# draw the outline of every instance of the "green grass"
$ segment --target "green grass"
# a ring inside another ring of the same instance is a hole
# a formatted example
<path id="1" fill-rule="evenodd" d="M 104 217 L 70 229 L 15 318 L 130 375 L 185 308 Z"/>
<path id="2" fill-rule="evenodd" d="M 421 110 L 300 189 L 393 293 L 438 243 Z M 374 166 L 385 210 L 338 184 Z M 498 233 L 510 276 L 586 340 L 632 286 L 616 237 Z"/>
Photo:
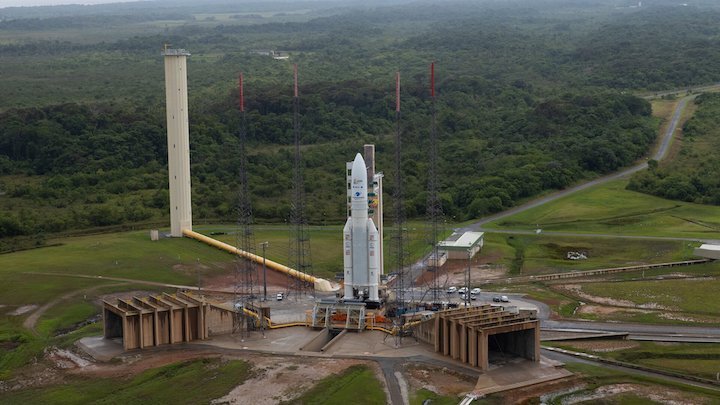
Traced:
<path id="1" fill-rule="evenodd" d="M 71 346 L 79 339 L 86 336 L 102 334 L 102 322 L 92 323 L 79 327 L 75 327 L 80 323 L 99 313 L 100 309 L 91 303 L 99 295 L 120 291 L 144 289 L 148 287 L 128 284 L 118 286 L 108 286 L 95 290 L 86 296 L 79 294 L 60 302 L 46 311 L 38 320 L 35 334 L 23 327 L 22 323 L 28 314 L 21 316 L 11 316 L 6 314 L 0 315 L 0 380 L 12 378 L 16 370 L 35 360 L 41 360 L 43 351 L 46 347 L 53 346 L 64 348 Z M 163 289 L 152 289 L 158 291 Z"/>
<path id="2" fill-rule="evenodd" d="M 720 372 L 720 344 L 708 343 L 670 343 L 638 342 L 639 346 L 631 348 L 613 351 L 594 351 L 587 349 L 575 347 L 571 342 L 547 342 L 542 344 L 564 348 L 568 350 L 584 352 L 602 357 L 661 370 L 677 372 L 715 380 L 716 373 Z"/>
<path id="3" fill-rule="evenodd" d="M 315 386 L 290 403 L 295 404 L 344 404 L 348 405 L 352 404 L 365 405 L 377 404 L 381 405 L 386 403 L 386 397 L 382 386 L 375 376 L 373 372 L 369 367 L 360 365 L 350 367 L 341 374 L 328 377 L 322 380 Z"/>
<path id="4" fill-rule="evenodd" d="M 212 400 L 223 396 L 250 376 L 250 365 L 242 361 L 225 361 L 218 359 L 204 359 L 177 363 L 146 371 L 130 379 L 84 379 L 73 377 L 71 383 L 40 388 L 0 395 L 0 402 L 7 404 L 47 403 L 60 404 L 84 404 L 89 403 L 106 404 L 190 403 L 195 404 L 208 403 Z"/>
<path id="5" fill-rule="evenodd" d="M 688 203 L 663 199 L 632 191 L 626 190 L 627 180 L 618 180 L 578 192 L 524 212 L 488 224 L 487 228 L 502 229 L 534 230 L 538 227 L 546 231 L 578 232 L 583 233 L 701 238 L 720 239 L 720 207 Z"/>
<path id="6" fill-rule="evenodd" d="M 717 315 L 720 311 L 720 300 L 716 299 L 720 286 L 720 279 L 676 280 L 661 280 L 588 283 L 582 285 L 582 290 L 592 295 L 630 301 L 639 305 L 655 303 L 674 310 L 700 314 Z"/>
<path id="7" fill-rule="evenodd" d="M 659 390 L 663 388 L 670 388 L 682 391 L 686 394 L 693 396 L 692 400 L 700 402 L 710 401 L 710 403 L 717 403 L 720 399 L 720 393 L 717 391 L 652 377 L 645 376 L 633 373 L 629 373 L 603 367 L 588 364 L 573 362 L 569 362 L 564 366 L 570 371 L 582 375 L 588 385 L 582 392 L 588 393 L 595 389 L 606 385 L 628 383 L 636 383 L 647 386 L 658 386 Z M 606 398 L 606 400 L 612 399 L 612 403 L 634 403 L 632 402 L 620 402 L 628 396 L 618 398 L 614 397 Z M 554 398 L 550 403 L 562 403 L 563 396 Z"/>
<path id="8" fill-rule="evenodd" d="M 625 266 L 686 260 L 693 258 L 692 252 L 697 243 L 679 241 L 635 240 L 603 238 L 558 236 L 546 234 L 536 235 L 507 235 L 488 233 L 485 241 L 492 241 L 489 252 L 485 246 L 480 256 L 492 258 L 493 262 L 503 264 L 508 267 L 508 276 L 521 276 Z M 569 251 L 584 252 L 589 256 L 586 260 L 569 260 L 565 257 Z"/>
<path id="9" fill-rule="evenodd" d="M 158 241 L 150 241 L 148 232 L 129 232 L 60 239 L 62 246 L 42 248 L 0 255 L 0 304 L 9 305 L 40 304 L 45 303 L 67 292 L 106 283 L 101 280 L 25 274 L 29 272 L 38 272 L 116 277 L 168 283 L 194 285 L 197 279 L 196 269 L 201 266 L 203 274 L 218 274 L 224 272 L 233 257 L 199 242 L 183 238 L 162 239 Z"/>
<path id="10" fill-rule="evenodd" d="M 311 253 L 314 274 L 326 278 L 333 279 L 336 273 L 342 272 L 343 261 L 342 256 L 342 225 L 328 225 L 326 226 L 309 226 Z M 256 243 L 256 254 L 262 254 L 260 243 L 266 241 L 270 243 L 266 250 L 267 258 L 285 265 L 290 265 L 290 231 L 288 226 L 278 225 L 258 225 L 253 227 L 254 238 Z M 412 222 L 407 225 L 408 230 L 407 235 L 408 239 L 406 249 L 408 263 L 417 260 L 430 250 L 429 245 L 423 237 L 424 230 L 422 222 Z M 237 245 L 236 227 L 229 225 L 209 225 L 207 226 L 195 226 L 194 230 L 234 246 Z M 392 240 L 392 228 L 386 226 L 384 235 L 385 251 L 385 263 L 386 273 L 392 272 L 395 267 L 391 244 Z M 211 233 L 222 233 L 215 235 Z"/>
<path id="11" fill-rule="evenodd" d="M 429 390 L 423 388 L 415 392 L 410 401 L 410 405 L 422 405 L 426 403 L 424 402 L 430 400 L 429 404 L 436 405 L 454 405 L 459 402 L 459 398 L 450 396 L 443 396 L 435 393 Z"/>

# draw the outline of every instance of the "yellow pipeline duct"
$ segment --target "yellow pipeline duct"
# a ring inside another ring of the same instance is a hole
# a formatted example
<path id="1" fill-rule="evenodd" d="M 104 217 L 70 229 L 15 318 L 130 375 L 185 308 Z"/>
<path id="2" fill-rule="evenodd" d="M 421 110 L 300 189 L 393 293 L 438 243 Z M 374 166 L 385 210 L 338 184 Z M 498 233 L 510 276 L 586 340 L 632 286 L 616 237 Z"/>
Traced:
<path id="1" fill-rule="evenodd" d="M 328 280 L 316 277 L 306 274 L 273 261 L 266 259 L 266 266 L 271 269 L 290 275 L 290 276 L 312 284 L 314 285 L 315 290 L 322 292 L 331 292 L 339 290 L 339 286 L 335 286 Z M 263 264 L 263 258 L 264 257 L 240 250 L 235 247 L 193 231 L 187 229 L 183 229 L 183 235 L 190 238 L 200 241 L 209 245 L 228 252 L 234 254 L 241 256 L 258 263 Z"/>

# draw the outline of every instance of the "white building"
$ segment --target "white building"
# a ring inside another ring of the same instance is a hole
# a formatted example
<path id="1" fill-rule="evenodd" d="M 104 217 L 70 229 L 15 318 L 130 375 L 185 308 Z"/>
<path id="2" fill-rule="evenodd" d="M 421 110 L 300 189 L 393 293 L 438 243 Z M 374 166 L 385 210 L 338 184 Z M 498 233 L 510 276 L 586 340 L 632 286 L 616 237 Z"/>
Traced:
<path id="1" fill-rule="evenodd" d="M 463 233 L 454 233 L 447 239 L 438 243 L 438 249 L 441 255 L 444 252 L 448 259 L 466 259 L 474 257 L 481 249 L 484 243 L 484 232 L 465 232 Z"/>
<path id="2" fill-rule="evenodd" d="M 694 255 L 710 259 L 720 260 L 720 245 L 704 244 L 694 250 Z"/>

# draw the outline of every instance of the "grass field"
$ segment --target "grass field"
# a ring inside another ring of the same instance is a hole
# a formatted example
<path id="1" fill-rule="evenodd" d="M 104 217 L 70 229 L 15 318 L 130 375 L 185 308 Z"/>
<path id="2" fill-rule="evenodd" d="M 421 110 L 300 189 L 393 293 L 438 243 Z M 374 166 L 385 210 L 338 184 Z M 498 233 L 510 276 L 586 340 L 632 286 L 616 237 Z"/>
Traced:
<path id="1" fill-rule="evenodd" d="M 203 359 L 172 364 L 146 371 L 132 378 L 119 378 L 85 379 L 73 376 L 70 383 L 4 394 L 0 394 L 0 402 L 7 404 L 51 403 L 56 404 L 140 404 L 171 403 L 202 404 L 223 396 L 251 375 L 249 363 L 241 361 L 225 361 L 218 359 Z"/>
<path id="2" fill-rule="evenodd" d="M 303 394 L 298 398 L 288 403 L 291 404 L 315 404 L 319 405 L 326 404 L 341 404 L 352 405 L 350 404 L 367 405 L 376 404 L 381 405 L 387 402 L 383 388 L 371 369 L 366 366 L 359 365 L 350 367 L 341 374 L 328 377 L 322 380 L 315 386 Z"/>
<path id="3" fill-rule="evenodd" d="M 329 225 L 324 227 L 314 226 L 309 227 L 311 254 L 314 274 L 323 277 L 332 279 L 337 272 L 342 272 L 343 261 L 342 256 L 342 225 Z M 260 243 L 267 241 L 269 245 L 266 250 L 268 259 L 290 265 L 291 261 L 290 254 L 291 233 L 287 226 L 279 225 L 258 225 L 253 228 L 257 254 L 262 254 Z M 430 245 L 425 241 L 423 224 L 419 222 L 408 223 L 408 239 L 406 249 L 408 263 L 417 260 L 430 250 Z M 218 226 L 195 226 L 194 230 L 229 244 L 237 245 L 236 235 L 237 227 L 228 225 Z M 385 261 L 386 273 L 392 272 L 395 266 L 392 245 L 392 228 L 386 227 L 384 240 L 385 248 Z"/>
<path id="4" fill-rule="evenodd" d="M 196 284 L 196 268 L 201 268 L 203 273 L 210 274 L 225 272 L 232 256 L 218 250 L 189 239 L 181 238 L 150 241 L 148 232 L 130 232 L 69 238 L 58 241 L 63 245 L 0 255 L 0 304 L 9 305 L 43 304 L 66 292 L 102 284 L 101 280 L 96 280 L 26 274 L 30 272 L 108 276 L 178 284 Z"/>
<path id="5" fill-rule="evenodd" d="M 613 298 L 613 299 L 630 301 L 639 305 L 651 305 L 656 304 L 677 311 L 709 315 L 716 315 L 720 313 L 720 302 L 717 298 L 717 293 L 720 289 L 720 279 L 705 279 L 630 281 L 603 283 L 588 283 L 582 284 L 582 291 L 595 296 Z"/>
<path id="6" fill-rule="evenodd" d="M 523 235 L 514 235 L 504 236 L 510 246 L 515 248 L 515 254 L 511 269 L 510 275 L 527 275 L 624 266 L 648 263 L 658 263 L 691 259 L 694 245 L 687 242 L 675 241 L 631 240 L 606 238 L 568 237 L 541 234 L 537 236 Z M 567 252 L 581 252 L 588 257 L 584 260 L 567 260 Z"/>
<path id="7" fill-rule="evenodd" d="M 67 238 L 57 241 L 62 245 L 0 255 L 0 330 L 0 379 L 10 378 L 15 370 L 41 355 L 46 346 L 68 346 L 81 337 L 101 332 L 101 324 L 91 324 L 62 336 L 55 336 L 57 331 L 70 327 L 87 319 L 100 311 L 93 301 L 97 296 L 111 292 L 142 289 L 163 290 L 159 287 L 140 286 L 129 283 L 121 284 L 107 280 L 31 274 L 27 272 L 38 272 L 116 277 L 162 282 L 194 285 L 196 281 L 196 269 L 200 267 L 205 274 L 223 273 L 232 259 L 230 255 L 189 239 L 163 239 L 152 243 L 146 231 Z M 23 327 L 22 323 L 30 313 L 17 316 L 9 315 L 15 308 L 25 305 L 42 305 L 64 296 L 68 297 L 51 308 L 38 319 L 35 334 Z M 96 287 L 85 294 L 81 291 Z"/>
<path id="8" fill-rule="evenodd" d="M 486 225 L 492 229 L 510 229 L 533 230 L 540 228 L 546 231 L 554 231 L 620 235 L 632 235 L 720 239 L 720 207 L 688 203 L 663 199 L 632 191 L 625 190 L 627 180 L 619 180 L 578 192 L 549 203 Z"/>
<path id="9" fill-rule="evenodd" d="M 573 342 L 557 342 L 550 345 L 572 350 L 588 353 L 602 357 L 657 369 L 678 372 L 714 380 L 720 370 L 720 344 L 706 343 L 670 343 L 638 342 L 638 347 L 612 351 L 592 350 L 574 345 Z"/>
<path id="10" fill-rule="evenodd" d="M 720 394 L 716 391 L 692 386 L 637 374 L 624 372 L 587 364 L 570 362 L 565 365 L 567 369 L 582 376 L 587 385 L 580 393 L 590 394 L 595 389 L 608 385 L 634 383 L 646 388 L 648 392 L 656 393 L 661 399 L 668 390 L 679 391 L 686 403 L 717 403 L 720 399 Z M 619 395 L 612 395 L 607 393 L 594 401 L 590 398 L 585 403 L 630 404 L 659 403 L 656 401 L 651 401 L 647 398 L 631 393 L 626 393 Z M 564 403 L 562 398 L 569 397 L 574 394 L 561 394 L 546 403 L 557 404 Z"/>
<path id="11" fill-rule="evenodd" d="M 427 403 L 435 405 L 454 405 L 458 403 L 458 398 L 449 396 L 443 396 L 426 389 L 420 389 L 413 395 L 410 401 L 410 405 L 423 405 Z"/>

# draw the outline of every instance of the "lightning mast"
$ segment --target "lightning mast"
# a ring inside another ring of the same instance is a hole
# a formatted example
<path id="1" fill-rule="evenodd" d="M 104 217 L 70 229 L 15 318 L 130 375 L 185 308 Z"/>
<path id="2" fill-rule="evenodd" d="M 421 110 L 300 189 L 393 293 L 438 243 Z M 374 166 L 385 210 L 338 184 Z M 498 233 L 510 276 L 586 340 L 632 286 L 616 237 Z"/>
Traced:
<path id="1" fill-rule="evenodd" d="M 436 112 L 435 75 L 435 64 L 433 61 L 430 66 L 431 121 L 429 143 L 428 191 L 426 213 L 429 225 L 428 241 L 431 245 L 431 252 L 428 265 L 428 269 L 432 274 L 432 298 L 433 302 L 438 302 L 440 290 L 439 275 L 439 263 L 440 259 L 439 255 L 438 242 L 441 230 L 441 226 L 443 214 L 438 187 L 438 142 Z"/>
<path id="2" fill-rule="evenodd" d="M 237 226 L 236 241 L 238 249 L 253 254 L 255 253 L 255 242 L 252 227 L 252 206 L 249 192 L 248 175 L 246 123 L 246 115 L 244 101 L 244 93 L 243 76 L 241 72 L 238 77 L 240 124 L 238 140 L 238 150 L 239 184 L 237 198 Z M 237 310 L 238 322 L 235 323 L 236 329 L 243 337 L 252 327 L 252 320 L 245 316 L 242 310 L 244 308 L 255 310 L 252 306 L 255 296 L 256 267 L 253 262 L 237 255 L 236 261 L 235 284 L 235 306 Z"/>
<path id="3" fill-rule="evenodd" d="M 298 71 L 297 64 L 293 64 L 294 80 L 293 113 L 294 153 L 293 178 L 293 198 L 291 204 L 290 222 L 291 228 L 290 255 L 290 261 L 293 268 L 303 273 L 313 275 L 310 252 L 310 241 L 305 210 L 305 204 L 304 181 L 301 164 L 299 112 Z M 301 294 L 309 287 L 307 283 L 297 278 L 288 278 L 288 285 L 294 285 L 297 292 Z"/>
<path id="4" fill-rule="evenodd" d="M 395 157 L 394 178 L 395 184 L 393 190 L 395 233 L 393 239 L 396 258 L 396 269 L 398 276 L 395 283 L 395 295 L 397 300 L 395 326 L 402 327 L 402 313 L 405 308 L 405 281 L 406 274 L 405 263 L 406 255 L 405 248 L 406 238 L 404 200 L 404 195 L 401 163 L 402 155 L 401 118 L 400 77 L 400 72 L 396 72 L 396 103 L 395 107 L 396 123 L 395 146 Z M 402 333 L 395 334 L 395 346 L 399 347 L 402 342 Z M 412 288 L 412 279 L 410 283 Z"/>

